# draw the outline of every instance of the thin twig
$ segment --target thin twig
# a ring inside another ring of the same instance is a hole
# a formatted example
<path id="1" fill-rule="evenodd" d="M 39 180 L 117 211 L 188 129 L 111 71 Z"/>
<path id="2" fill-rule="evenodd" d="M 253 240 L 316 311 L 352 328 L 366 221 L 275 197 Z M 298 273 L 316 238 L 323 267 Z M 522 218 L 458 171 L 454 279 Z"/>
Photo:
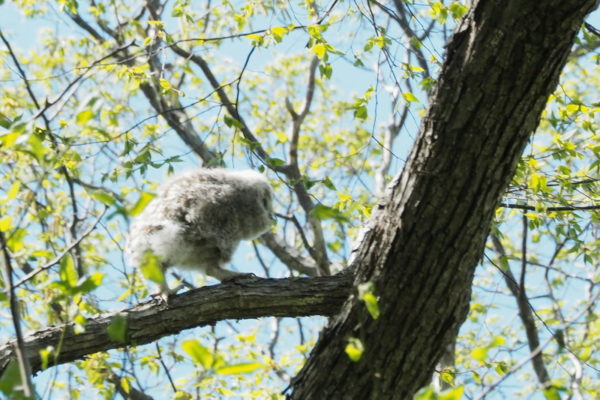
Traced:
<path id="1" fill-rule="evenodd" d="M 529 355 L 511 368 L 496 381 L 476 396 L 475 395 L 474 400 L 481 400 L 484 398 L 505 380 L 525 365 L 533 358 L 539 355 L 545 347 L 546 347 L 554 340 L 553 336 L 546 340 L 543 344 L 539 345 L 531 351 Z M 566 323 L 565 328 L 576 322 L 579 317 L 589 310 L 594 303 L 600 296 L 600 291 L 594 297 L 591 302 Z"/>
<path id="2" fill-rule="evenodd" d="M 23 394 L 27 397 L 32 397 L 34 393 L 34 388 L 31 379 L 31 369 L 24 342 L 20 321 L 20 313 L 15 292 L 15 286 L 13 283 L 13 273 L 12 262 L 4 232 L 0 231 L 0 245 L 2 248 L 4 259 L 6 278 L 7 289 L 11 314 L 16 337 L 16 342 L 14 346 L 15 351 L 23 388 Z"/>
<path id="3" fill-rule="evenodd" d="M 169 370 L 166 365 L 162 356 L 161 350 L 159 345 L 158 342 L 155 342 L 155 347 L 158 354 L 158 358 L 170 383 L 172 389 L 175 394 L 178 390 L 173 380 Z"/>
<path id="4" fill-rule="evenodd" d="M 65 255 L 71 251 L 75 247 L 93 231 L 104 215 L 108 208 L 109 207 L 105 207 L 104 209 L 88 229 L 82 235 L 67 246 L 60 254 L 43 266 L 36 269 L 32 271 L 13 286 L 17 287 L 20 286 L 40 273 L 46 270 L 59 263 Z"/>
<path id="5" fill-rule="evenodd" d="M 534 206 L 529 205 L 517 204 L 500 203 L 499 207 L 532 211 L 538 211 L 538 210 L 547 212 L 551 212 L 556 211 L 556 212 L 569 211 L 592 210 L 600 210 L 600 205 L 576 206 L 570 206 L 548 207 L 542 208 L 540 209 Z"/>

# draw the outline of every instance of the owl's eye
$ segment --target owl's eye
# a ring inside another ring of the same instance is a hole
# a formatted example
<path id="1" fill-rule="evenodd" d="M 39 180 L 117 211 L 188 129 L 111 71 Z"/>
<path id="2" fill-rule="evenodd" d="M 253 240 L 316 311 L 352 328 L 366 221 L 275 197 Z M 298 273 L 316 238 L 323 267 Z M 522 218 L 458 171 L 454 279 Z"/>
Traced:
<path id="1" fill-rule="evenodd" d="M 263 204 L 266 209 L 269 209 L 269 199 L 266 197 L 264 197 L 263 200 Z"/>

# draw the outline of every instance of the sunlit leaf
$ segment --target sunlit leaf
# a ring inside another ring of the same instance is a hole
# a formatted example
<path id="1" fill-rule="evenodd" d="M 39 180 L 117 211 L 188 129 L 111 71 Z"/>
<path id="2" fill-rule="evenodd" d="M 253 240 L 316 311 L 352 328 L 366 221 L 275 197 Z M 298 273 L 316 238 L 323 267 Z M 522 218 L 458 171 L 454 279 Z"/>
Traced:
<path id="1" fill-rule="evenodd" d="M 191 357 L 193 362 L 200 365 L 205 369 L 209 369 L 213 367 L 214 359 L 214 355 L 209 349 L 204 346 L 200 344 L 198 340 L 192 339 L 194 340 L 185 340 L 182 344 L 182 349 Z"/>
<path id="2" fill-rule="evenodd" d="M 104 277 L 104 273 L 97 272 L 87 278 L 75 288 L 75 293 L 86 293 L 90 292 L 100 286 Z"/>
<path id="3" fill-rule="evenodd" d="M 80 125 L 84 125 L 94 117 L 94 113 L 93 111 L 88 109 L 80 112 L 76 115 L 76 123 Z"/>
<path id="4" fill-rule="evenodd" d="M 441 400 L 459 400 L 463 398 L 464 388 L 463 386 L 457 386 L 459 387 L 452 388 L 445 391 L 444 391 L 438 395 L 438 399 Z"/>
<path id="5" fill-rule="evenodd" d="M 402 94 L 403 98 L 408 102 L 418 102 L 419 100 L 415 97 L 413 93 L 409 92 L 405 92 L 403 93 Z"/>
<path id="6" fill-rule="evenodd" d="M 147 279 L 158 284 L 163 284 L 165 281 L 165 277 L 164 272 L 159 259 L 153 254 L 148 250 L 144 255 L 142 264 L 140 268 L 143 276 Z"/>
<path id="7" fill-rule="evenodd" d="M 378 302 L 377 298 L 374 294 L 374 286 L 373 282 L 366 282 L 358 285 L 358 294 L 359 298 L 364 302 L 367 309 L 369 313 L 373 319 L 377 319 L 380 315 L 380 311 Z"/>
<path id="8" fill-rule="evenodd" d="M 59 271 L 59 276 L 62 282 L 64 282 L 67 286 L 71 288 L 75 287 L 79 278 L 75 267 L 73 257 L 69 254 L 65 255 L 60 262 Z"/>
<path id="9" fill-rule="evenodd" d="M 480 361 L 484 361 L 487 357 L 487 355 L 488 349 L 484 347 L 477 347 L 471 351 L 471 357 L 476 360 Z"/>
<path id="10" fill-rule="evenodd" d="M 109 193 L 105 191 L 99 190 L 95 190 L 91 192 L 90 191 L 90 196 L 95 199 L 106 205 L 113 205 L 115 202 L 115 198 Z"/>
<path id="11" fill-rule="evenodd" d="M 138 200 L 129 211 L 130 216 L 135 216 L 142 212 L 143 210 L 147 205 L 156 195 L 153 193 L 145 192 L 143 192 Z"/>
<path id="12" fill-rule="evenodd" d="M 0 232 L 5 232 L 11 229 L 12 224 L 11 226 L 12 218 L 9 216 L 5 216 L 1 218 L 0 219 Z"/>
<path id="13" fill-rule="evenodd" d="M 215 370 L 216 373 L 222 375 L 240 374 L 251 373 L 264 366 L 263 364 L 256 362 L 246 362 L 243 363 L 228 365 L 219 368 Z"/>
<path id="14" fill-rule="evenodd" d="M 312 47 L 312 51 L 316 54 L 319 59 L 323 59 L 325 57 L 326 53 L 326 46 L 322 43 L 317 43 Z"/>
<path id="15" fill-rule="evenodd" d="M 360 360 L 364 351 L 364 347 L 361 341 L 357 338 L 350 338 L 344 350 L 347 355 L 350 359 L 352 361 L 356 362 Z"/>
<path id="16" fill-rule="evenodd" d="M 21 186 L 21 182 L 19 181 L 15 181 L 7 193 L 7 199 L 9 200 L 13 200 L 18 194 Z"/>

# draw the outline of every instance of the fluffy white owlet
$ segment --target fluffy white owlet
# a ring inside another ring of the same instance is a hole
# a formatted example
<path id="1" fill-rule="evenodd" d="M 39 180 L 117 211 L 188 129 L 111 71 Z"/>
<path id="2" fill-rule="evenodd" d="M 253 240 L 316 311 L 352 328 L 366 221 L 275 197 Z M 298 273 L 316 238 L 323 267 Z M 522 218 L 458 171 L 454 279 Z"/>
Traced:
<path id="1" fill-rule="evenodd" d="M 159 187 L 157 195 L 136 218 L 130 228 L 125 251 L 128 262 L 133 266 L 139 268 L 144 262 L 146 253 L 150 252 L 158 258 L 164 271 L 171 266 L 197 270 L 220 280 L 229 279 L 248 274 L 242 274 L 225 269 L 224 265 L 229 262 L 240 241 L 254 239 L 269 229 L 273 222 L 272 205 L 273 191 L 264 175 L 252 170 L 206 169 L 202 168 L 187 172 L 170 179 Z M 161 287 L 162 295 L 168 295 L 169 290 L 165 283 Z"/>

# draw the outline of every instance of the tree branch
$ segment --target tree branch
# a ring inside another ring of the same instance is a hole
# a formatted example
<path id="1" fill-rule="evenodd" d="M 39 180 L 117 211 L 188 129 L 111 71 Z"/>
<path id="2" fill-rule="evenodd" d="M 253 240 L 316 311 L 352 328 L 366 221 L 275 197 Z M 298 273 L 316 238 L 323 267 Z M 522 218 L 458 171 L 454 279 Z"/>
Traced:
<path id="1" fill-rule="evenodd" d="M 62 341 L 62 349 L 55 357 L 56 363 L 60 364 L 79 359 L 89 354 L 130 345 L 142 345 L 191 328 L 212 325 L 219 321 L 229 319 L 250 319 L 268 316 L 283 317 L 294 317 L 316 315 L 332 316 L 338 312 L 342 304 L 349 297 L 351 286 L 351 274 L 344 273 L 333 276 L 310 278 L 265 279 L 257 278 L 251 282 L 230 282 L 195 289 L 170 298 L 168 305 L 152 300 L 124 310 L 89 318 L 84 332 L 78 334 L 74 332 L 74 324 L 49 327 L 32 333 L 23 339 L 33 373 L 41 370 L 40 350 L 45 349 L 49 346 L 58 347 L 58 343 Z M 118 318 L 124 318 L 126 325 L 125 339 L 121 342 L 110 337 L 106 329 Z M 0 375 L 14 355 L 14 341 L 10 341 L 0 346 Z"/>
<path id="2" fill-rule="evenodd" d="M 303 254 L 293 247 L 288 245 L 283 239 L 271 232 L 267 232 L 259 238 L 260 242 L 264 245 L 289 268 L 309 276 L 317 276 L 317 265 L 312 259 L 305 256 Z"/>
<path id="3" fill-rule="evenodd" d="M 562 206 L 541 208 L 542 211 L 549 212 L 557 211 L 556 212 L 568 211 L 589 210 L 600 210 L 600 205 L 590 205 L 586 206 Z M 500 203 L 499 207 L 532 211 L 536 211 L 540 209 L 534 206 L 530 205 L 522 204 L 518 204 Z"/>
<path id="4" fill-rule="evenodd" d="M 543 358 L 542 346 L 540 346 L 540 341 L 531 306 L 526 294 L 524 284 L 524 270 L 526 262 L 526 230 L 523 234 L 523 256 L 522 273 L 519 283 L 509 267 L 502 271 L 505 282 L 516 302 L 519 310 L 519 316 L 523 324 L 531 354 L 532 365 L 540 384 L 543 388 L 547 388 L 550 384 L 550 378 L 545 364 Z M 497 253 L 506 259 L 506 252 L 498 236 L 491 234 L 492 243 Z"/>

